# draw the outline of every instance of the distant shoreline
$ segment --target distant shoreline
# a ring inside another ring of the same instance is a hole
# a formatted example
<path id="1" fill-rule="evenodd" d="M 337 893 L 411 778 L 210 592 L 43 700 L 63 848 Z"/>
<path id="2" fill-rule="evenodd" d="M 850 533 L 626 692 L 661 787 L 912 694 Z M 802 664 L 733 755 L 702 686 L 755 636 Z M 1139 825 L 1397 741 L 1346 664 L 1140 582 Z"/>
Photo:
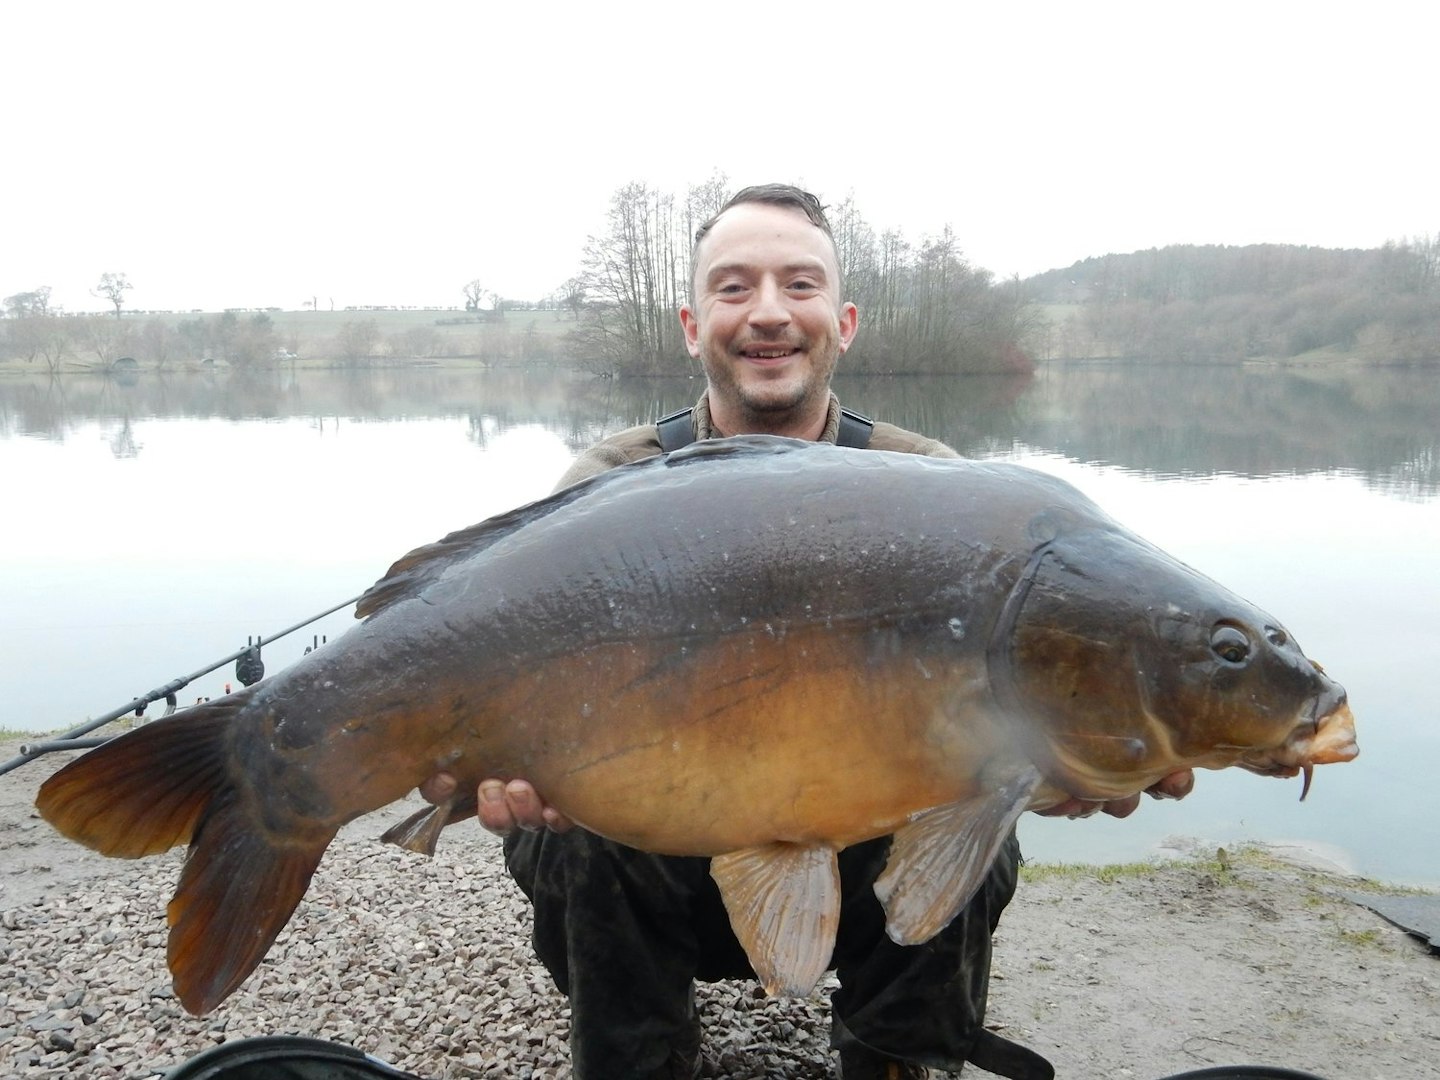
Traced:
<path id="1" fill-rule="evenodd" d="M 276 362 L 267 352 L 243 367 L 253 371 L 418 367 L 453 368 L 522 367 L 570 368 L 573 364 L 563 359 L 565 337 L 582 324 L 569 312 L 553 309 L 510 309 L 501 314 L 442 308 L 333 311 L 288 311 L 276 309 L 248 309 L 229 312 L 242 320 L 264 316 L 279 353 L 294 355 Z M 1035 360 L 1036 365 L 1063 364 L 1143 365 L 1156 363 L 1229 367 L 1254 365 L 1293 368 L 1364 368 L 1380 362 L 1360 351 L 1326 345 L 1295 356 L 1259 356 L 1218 360 L 1141 360 L 1097 355 Z M 170 329 L 169 358 L 161 364 L 137 351 L 135 372 L 190 372 L 231 370 L 225 360 L 206 361 L 204 355 L 176 355 L 187 347 L 174 331 L 187 321 L 220 319 L 227 312 L 126 312 L 117 322 L 135 334 L 148 322 L 159 321 Z M 386 343 L 375 351 L 393 353 L 347 361 L 337 343 L 346 326 L 374 324 L 373 342 Z M 112 369 L 98 359 L 78 359 L 85 346 L 72 344 L 56 373 L 99 374 Z M 51 372 L 42 355 L 31 361 L 12 356 L 0 358 L 0 374 L 29 373 L 47 375 Z M 675 358 L 675 376 L 695 376 L 695 365 L 681 354 Z M 105 320 L 102 326 L 115 324 L 112 314 L 88 313 L 75 319 Z M 419 339 L 425 355 L 394 354 L 394 350 L 414 348 Z"/>

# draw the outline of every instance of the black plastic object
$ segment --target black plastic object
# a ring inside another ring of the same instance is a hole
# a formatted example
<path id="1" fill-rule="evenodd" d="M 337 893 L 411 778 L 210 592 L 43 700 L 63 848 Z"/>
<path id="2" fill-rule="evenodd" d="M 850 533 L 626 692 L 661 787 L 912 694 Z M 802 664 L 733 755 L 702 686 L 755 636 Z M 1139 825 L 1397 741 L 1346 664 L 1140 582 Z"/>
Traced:
<path id="1" fill-rule="evenodd" d="M 343 1044 L 313 1038 L 290 1036 L 271 1036 L 240 1039 L 210 1048 L 164 1074 L 163 1080 L 423 1080 Z M 1232 1065 L 1209 1067 L 1166 1077 L 1161 1080 L 1325 1080 L 1314 1074 L 1273 1066 Z"/>
<path id="2" fill-rule="evenodd" d="M 163 1080 L 422 1080 L 413 1074 L 406 1073 L 341 1043 L 296 1036 L 267 1036 L 241 1039 L 224 1043 L 206 1050 L 164 1074 Z"/>
<path id="3" fill-rule="evenodd" d="M 1325 1080 L 1314 1074 L 1280 1067 L 1233 1065 L 1231 1066 L 1218 1066 L 1172 1075 L 1161 1080 Z"/>
<path id="4" fill-rule="evenodd" d="M 250 686 L 264 678 L 264 665 L 258 645 L 252 645 L 247 650 L 237 661 L 235 670 L 237 679 L 245 686 Z"/>

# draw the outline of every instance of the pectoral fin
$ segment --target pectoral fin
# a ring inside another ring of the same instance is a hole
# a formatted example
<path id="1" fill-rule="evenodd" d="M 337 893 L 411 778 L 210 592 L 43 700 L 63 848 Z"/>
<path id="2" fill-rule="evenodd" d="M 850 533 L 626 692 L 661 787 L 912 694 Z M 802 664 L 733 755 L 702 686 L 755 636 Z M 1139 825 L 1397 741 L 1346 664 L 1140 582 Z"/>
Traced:
<path id="1" fill-rule="evenodd" d="M 874 889 L 887 914 L 887 934 L 900 945 L 926 942 L 949 923 L 981 885 L 996 855 L 1041 779 L 1039 771 L 1029 768 L 1008 781 L 973 798 L 923 811 L 896 831 L 885 870 L 877 880 Z"/>
<path id="2" fill-rule="evenodd" d="M 711 874 L 719 886 L 733 928 L 763 986 L 770 995 L 807 995 L 825 972 L 833 952 L 840 911 L 839 873 L 834 850 L 827 847 L 778 842 L 763 846 L 730 853 L 711 859 Z"/>

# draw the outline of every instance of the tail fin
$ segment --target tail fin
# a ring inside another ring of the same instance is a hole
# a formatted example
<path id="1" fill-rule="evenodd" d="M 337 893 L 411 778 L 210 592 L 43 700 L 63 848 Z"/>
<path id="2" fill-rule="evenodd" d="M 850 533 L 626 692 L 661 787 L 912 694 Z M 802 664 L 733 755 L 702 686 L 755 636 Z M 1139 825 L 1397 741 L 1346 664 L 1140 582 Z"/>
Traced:
<path id="1" fill-rule="evenodd" d="M 110 856 L 134 858 L 158 853 L 189 841 L 190 852 L 168 912 L 170 928 L 168 958 L 176 993 L 185 1008 L 196 1015 L 209 1011 L 233 991 L 260 962 L 298 904 L 335 830 L 280 837 L 262 828 L 229 775 L 227 731 L 250 694 L 244 691 L 144 726 L 91 751 L 58 771 L 42 785 L 36 803 L 43 817 L 66 836 Z"/>
<path id="2" fill-rule="evenodd" d="M 230 783 L 225 771 L 225 732 L 234 715 L 245 703 L 246 691 L 220 701 L 156 721 L 125 734 L 89 752 L 59 770 L 40 787 L 36 803 L 41 815 L 65 836 L 109 856 L 135 858 L 159 853 L 189 840 L 209 801 Z"/>
<path id="3" fill-rule="evenodd" d="M 170 929 L 167 956 L 176 995 L 190 1013 L 203 1016 L 231 994 L 259 964 L 301 900 L 335 830 L 282 840 L 259 830 L 237 794 L 230 790 L 211 804 L 195 835 L 181 878 L 167 911 Z"/>

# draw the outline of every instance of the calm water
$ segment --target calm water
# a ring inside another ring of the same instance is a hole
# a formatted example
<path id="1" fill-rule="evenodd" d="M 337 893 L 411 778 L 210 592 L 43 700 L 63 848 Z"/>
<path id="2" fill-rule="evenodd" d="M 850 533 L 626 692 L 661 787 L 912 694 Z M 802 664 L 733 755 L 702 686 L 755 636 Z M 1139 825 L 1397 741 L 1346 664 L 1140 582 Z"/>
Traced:
<path id="1" fill-rule="evenodd" d="M 0 539 L 0 725 L 40 731 L 72 726 L 284 628 L 360 592 L 407 549 L 546 492 L 576 452 L 610 431 L 691 402 L 701 385 L 691 380 L 627 385 L 576 378 L 426 371 L 145 377 L 134 380 L 0 378 L 0 465 L 5 507 Z M 1029 814 L 1021 835 L 1032 858 L 1116 861 L 1145 857 L 1169 837 L 1195 837 L 1208 844 L 1250 839 L 1299 842 L 1371 877 L 1440 885 L 1440 787 L 1430 777 L 1440 756 L 1440 616 L 1440 375 L 1406 372 L 1322 375 L 1240 369 L 1050 368 L 1029 383 L 986 379 L 841 381 L 842 398 L 856 407 L 940 437 L 970 455 L 1006 458 L 1063 475 L 1136 531 L 1274 613 L 1350 692 L 1364 753 L 1354 765 L 1319 769 L 1310 800 L 1298 804 L 1299 786 L 1231 771 L 1206 774 L 1184 803 L 1147 803 L 1128 821 L 1048 822 Z M 318 635 L 336 636 L 353 620 L 343 611 L 264 650 L 271 673 L 297 658 Z M 198 679 L 179 695 L 182 704 L 223 692 L 228 670 Z"/>

